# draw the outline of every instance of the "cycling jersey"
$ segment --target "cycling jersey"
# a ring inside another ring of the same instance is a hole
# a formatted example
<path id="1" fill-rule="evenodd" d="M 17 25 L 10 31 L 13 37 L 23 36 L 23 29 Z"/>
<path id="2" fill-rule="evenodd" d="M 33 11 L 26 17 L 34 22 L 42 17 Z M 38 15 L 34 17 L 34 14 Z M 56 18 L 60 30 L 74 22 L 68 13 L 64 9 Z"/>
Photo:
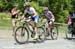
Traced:
<path id="1" fill-rule="evenodd" d="M 39 19 L 39 17 L 36 12 L 34 8 L 32 7 L 30 7 L 29 10 L 25 9 L 24 14 L 26 14 L 26 13 L 32 16 L 31 20 L 37 23 Z M 27 16 L 26 15 L 26 17 L 27 17 Z"/>
<path id="2" fill-rule="evenodd" d="M 37 14 L 34 8 L 32 7 L 30 7 L 29 10 L 25 9 L 24 13 L 28 13 L 28 14 L 32 15 L 32 17 L 36 16 Z"/>
<path id="3" fill-rule="evenodd" d="M 13 8 L 11 11 L 11 16 L 12 14 L 11 18 L 18 18 L 18 10 L 17 10 Z"/>
<path id="4" fill-rule="evenodd" d="M 52 13 L 51 11 L 46 12 L 48 13 L 43 13 L 43 15 L 47 17 L 49 19 L 51 19 L 53 14 Z"/>
<path id="5" fill-rule="evenodd" d="M 43 13 L 43 17 L 44 16 L 48 19 L 48 23 L 49 22 L 53 21 L 54 23 L 54 19 L 55 20 L 51 11 L 47 11 L 47 13 Z"/>
<path id="6" fill-rule="evenodd" d="M 73 13 L 74 14 L 70 14 L 67 21 L 68 21 L 68 25 L 69 25 L 75 22 L 75 14 Z"/>

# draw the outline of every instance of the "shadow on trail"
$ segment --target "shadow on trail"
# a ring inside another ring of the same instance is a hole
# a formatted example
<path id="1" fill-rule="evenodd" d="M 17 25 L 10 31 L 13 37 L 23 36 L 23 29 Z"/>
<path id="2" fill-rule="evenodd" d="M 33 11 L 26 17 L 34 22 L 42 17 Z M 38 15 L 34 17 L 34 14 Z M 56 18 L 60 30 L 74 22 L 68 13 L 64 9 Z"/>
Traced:
<path id="1" fill-rule="evenodd" d="M 31 44 L 30 43 L 34 44 L 38 44 L 39 42 L 39 44 L 43 43 L 47 40 L 53 40 L 49 38 L 47 38 L 43 41 L 44 40 L 35 40 L 29 41 L 26 43 L 23 44 Z M 14 43 L 16 45 L 19 43 Z M 18 44 L 21 45 L 22 45 L 22 44 Z"/>
<path id="2" fill-rule="evenodd" d="M 75 37 L 71 37 L 73 38 L 63 38 L 69 40 L 74 40 L 75 42 Z"/>
<path id="3" fill-rule="evenodd" d="M 27 43 L 31 43 L 35 44 L 39 43 L 43 43 L 45 41 L 30 41 Z"/>
<path id="4" fill-rule="evenodd" d="M 13 43 L 16 45 L 19 44 L 19 45 L 28 44 L 32 43 L 33 44 L 38 44 L 39 43 L 40 44 L 44 42 L 44 41 L 32 40 L 34 41 L 29 41 L 26 43 L 21 44 L 17 43 Z"/>
<path id="5" fill-rule="evenodd" d="M 30 41 L 27 43 L 32 43 L 37 44 L 38 43 L 42 43 L 48 40 L 53 40 L 50 38 L 46 38 L 43 40 L 36 40 Z"/>
<path id="6" fill-rule="evenodd" d="M 44 40 L 51 40 L 53 39 L 47 38 Z"/>

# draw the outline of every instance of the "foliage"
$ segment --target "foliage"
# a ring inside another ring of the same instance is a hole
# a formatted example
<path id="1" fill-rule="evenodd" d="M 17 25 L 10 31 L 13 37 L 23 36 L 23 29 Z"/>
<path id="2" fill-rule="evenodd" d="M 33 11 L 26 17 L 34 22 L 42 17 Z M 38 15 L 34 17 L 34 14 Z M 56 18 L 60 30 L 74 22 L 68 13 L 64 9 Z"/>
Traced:
<path id="1" fill-rule="evenodd" d="M 66 19 L 68 15 L 68 12 L 71 11 L 75 12 L 75 0 L 27 0 L 30 1 L 31 4 L 36 10 L 40 16 L 42 15 L 42 11 L 43 7 L 47 6 L 49 9 L 50 10 L 52 11 L 55 16 L 57 22 L 65 22 Z M 0 12 L 10 11 L 15 5 L 18 5 L 18 7 L 23 13 L 24 10 L 24 6 L 25 0 L 0 0 Z"/>
<path id="2" fill-rule="evenodd" d="M 68 10 L 63 10 L 61 13 L 60 11 L 56 18 L 56 21 L 65 23 L 67 19 L 68 14 L 69 15 L 68 11 L 69 12 Z M 59 20 L 59 18 L 60 18 L 60 19 Z"/>
<path id="3" fill-rule="evenodd" d="M 33 1 L 32 3 L 31 1 L 31 5 L 35 8 L 39 15 L 40 17 L 42 15 L 42 11 L 43 7 L 38 5 L 37 3 Z M 39 11 L 39 9 L 40 9 L 40 10 Z"/>

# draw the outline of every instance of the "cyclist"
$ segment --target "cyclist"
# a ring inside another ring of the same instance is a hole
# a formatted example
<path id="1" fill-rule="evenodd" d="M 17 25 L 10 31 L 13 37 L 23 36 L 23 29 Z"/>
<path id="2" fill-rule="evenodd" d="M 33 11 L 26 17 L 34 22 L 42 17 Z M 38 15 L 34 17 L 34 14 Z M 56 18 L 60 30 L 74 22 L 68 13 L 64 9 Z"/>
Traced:
<path id="1" fill-rule="evenodd" d="M 75 14 L 73 12 L 69 12 L 68 23 L 68 29 L 72 28 L 71 33 L 72 31 L 72 38 L 74 34 L 75 36 Z"/>
<path id="2" fill-rule="evenodd" d="M 18 20 L 18 15 L 19 11 L 17 6 L 15 6 L 11 11 L 11 16 L 13 29 L 13 34 L 11 35 L 14 35 L 14 31 L 17 23 L 16 20 L 17 18 Z"/>
<path id="3" fill-rule="evenodd" d="M 44 7 L 43 12 L 43 19 L 47 19 L 48 23 L 46 24 L 48 24 L 47 28 L 50 32 L 52 27 L 54 20 L 55 22 L 55 18 L 52 12 L 50 11 L 49 11 L 48 7 Z"/>
<path id="4" fill-rule="evenodd" d="M 75 16 L 73 12 L 69 12 L 68 23 L 68 25 L 73 27 L 73 25 L 75 21 Z"/>
<path id="5" fill-rule="evenodd" d="M 38 14 L 37 13 L 33 7 L 31 6 L 29 2 L 27 2 L 25 6 L 24 15 L 27 15 L 27 14 L 31 16 L 31 21 L 35 22 L 34 23 L 34 31 L 35 35 L 33 39 L 37 39 L 38 38 L 37 31 L 37 25 L 39 18 Z M 29 18 L 26 16 L 26 17 L 24 16 L 25 18 Z"/>

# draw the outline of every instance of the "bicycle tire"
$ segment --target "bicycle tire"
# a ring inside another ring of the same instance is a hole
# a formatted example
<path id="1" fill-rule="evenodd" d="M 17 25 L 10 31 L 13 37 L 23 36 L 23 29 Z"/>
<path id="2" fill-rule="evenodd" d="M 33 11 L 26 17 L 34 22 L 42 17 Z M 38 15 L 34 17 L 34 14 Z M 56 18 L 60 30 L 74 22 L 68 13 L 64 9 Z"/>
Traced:
<path id="1" fill-rule="evenodd" d="M 66 35 L 66 39 L 71 39 L 73 35 L 71 31 L 72 28 L 67 28 Z"/>
<path id="2" fill-rule="evenodd" d="M 39 39 L 42 41 L 46 40 L 45 39 L 45 29 L 42 27 L 38 27 L 37 30 L 39 31 L 37 31 L 39 34 Z"/>
<path id="3" fill-rule="evenodd" d="M 52 40 L 56 40 L 58 38 L 58 27 L 57 26 L 54 26 L 51 31 L 51 38 L 52 38 Z M 54 34 L 56 34 L 56 36 Z M 54 29 L 56 29 L 54 30 Z M 56 30 L 56 31 L 55 31 Z"/>
<path id="4" fill-rule="evenodd" d="M 29 33 L 26 27 L 21 26 L 19 27 L 15 30 L 15 36 L 14 37 L 17 43 L 19 43 L 19 44 L 25 44 L 25 43 L 28 43 L 28 40 L 29 40 Z M 19 31 L 19 29 L 23 29 L 21 30 L 21 36 L 22 36 L 23 31 L 24 31 L 24 35 L 27 34 L 27 36 L 26 36 L 27 39 L 23 41 L 20 41 L 17 39 L 17 31 Z M 24 30 L 23 30 L 24 29 Z"/>

